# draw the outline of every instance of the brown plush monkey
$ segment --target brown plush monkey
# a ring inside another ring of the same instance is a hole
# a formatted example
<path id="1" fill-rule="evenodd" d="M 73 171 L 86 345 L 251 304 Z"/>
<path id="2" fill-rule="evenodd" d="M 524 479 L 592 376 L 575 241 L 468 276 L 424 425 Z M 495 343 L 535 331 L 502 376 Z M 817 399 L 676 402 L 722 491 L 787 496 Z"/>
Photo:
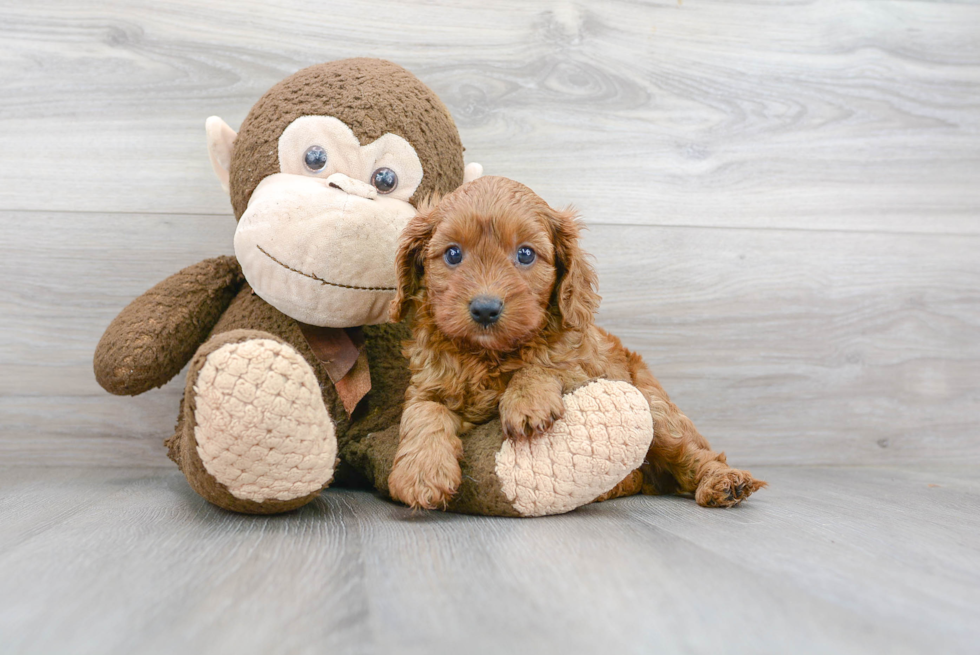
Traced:
<path id="1" fill-rule="evenodd" d="M 210 259 L 180 271 L 133 301 L 109 326 L 94 355 L 98 383 L 114 394 L 135 395 L 166 383 L 191 361 L 175 434 L 167 442 L 169 452 L 195 491 L 212 503 L 233 511 L 264 514 L 291 510 L 310 502 L 335 477 L 374 484 L 383 494 L 398 440 L 398 424 L 409 375 L 401 350 L 410 333 L 404 325 L 385 323 L 396 286 L 394 260 L 399 235 L 420 204 L 439 198 L 480 173 L 477 164 L 464 170 L 461 141 L 448 110 L 433 92 L 405 69 L 382 60 L 350 59 L 309 67 L 276 84 L 254 105 L 237 134 L 216 116 L 207 121 L 208 146 L 214 168 L 229 196 L 238 222 L 234 256 Z M 505 441 L 497 421 L 475 428 L 465 440 L 464 481 L 448 508 L 455 511 L 502 515 L 539 515 L 568 511 L 611 490 L 641 463 L 653 433 L 640 393 L 627 384 L 600 381 L 566 396 L 567 416 L 548 434 L 527 444 Z"/>

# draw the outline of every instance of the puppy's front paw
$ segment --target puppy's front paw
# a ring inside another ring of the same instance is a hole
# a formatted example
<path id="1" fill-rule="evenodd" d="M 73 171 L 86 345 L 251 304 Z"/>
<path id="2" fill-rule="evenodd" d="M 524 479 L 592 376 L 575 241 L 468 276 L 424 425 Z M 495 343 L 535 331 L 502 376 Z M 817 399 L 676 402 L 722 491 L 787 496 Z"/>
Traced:
<path id="1" fill-rule="evenodd" d="M 547 432 L 557 420 L 563 417 L 565 409 L 560 392 L 546 389 L 536 389 L 532 392 L 521 393 L 509 388 L 503 395 L 499 404 L 500 419 L 505 436 L 512 438 L 520 436 L 528 437 Z"/>
<path id="2" fill-rule="evenodd" d="M 462 473 L 455 455 L 450 451 L 443 449 L 432 449 L 405 454 L 398 453 L 388 480 L 389 493 L 394 498 L 413 508 L 429 509 L 444 508 L 455 493 L 462 480 Z"/>
<path id="3" fill-rule="evenodd" d="M 707 475 L 699 484 L 695 493 L 696 502 L 703 507 L 729 507 L 736 506 L 754 492 L 768 485 L 765 481 L 755 480 L 748 471 L 727 468 Z"/>

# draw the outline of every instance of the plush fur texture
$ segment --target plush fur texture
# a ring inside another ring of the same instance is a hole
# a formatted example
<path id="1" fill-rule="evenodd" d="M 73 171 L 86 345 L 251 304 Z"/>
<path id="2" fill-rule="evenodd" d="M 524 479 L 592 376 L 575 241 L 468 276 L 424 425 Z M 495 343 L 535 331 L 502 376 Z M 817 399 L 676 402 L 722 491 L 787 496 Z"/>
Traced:
<path id="1" fill-rule="evenodd" d="M 596 273 L 579 246 L 579 224 L 571 210 L 554 210 L 524 185 L 501 177 L 485 177 L 466 184 L 444 198 L 433 210 L 418 215 L 404 232 L 398 256 L 399 292 L 393 304 L 393 319 L 414 316 L 414 340 L 408 348 L 412 377 L 401 421 L 400 442 L 388 483 L 391 494 L 412 507 L 432 508 L 446 505 L 460 484 L 461 433 L 498 415 L 509 439 L 537 439 L 565 414 L 562 396 L 596 378 L 631 382 L 650 404 L 655 436 L 642 468 L 645 493 L 691 492 L 702 506 L 733 506 L 766 484 L 728 466 L 723 453 L 715 453 L 690 420 L 675 407 L 639 355 L 626 349 L 619 339 L 593 324 L 599 301 Z M 502 305 L 496 322 L 484 324 L 474 318 L 473 301 L 490 298 Z M 634 491 L 637 479 L 632 473 L 623 484 Z"/>
<path id="2" fill-rule="evenodd" d="M 395 134 L 405 139 L 414 147 L 425 173 L 422 181 L 412 198 L 413 205 L 435 193 L 447 193 L 462 184 L 464 170 L 462 145 L 455 125 L 448 110 L 436 94 L 411 73 L 395 63 L 379 59 L 353 58 L 308 67 L 286 78 L 271 88 L 252 108 L 243 122 L 235 143 L 230 172 L 231 199 L 236 217 L 241 217 L 256 186 L 265 178 L 279 171 L 278 139 L 288 125 L 301 116 L 333 116 L 350 127 L 363 146 L 387 133 Z"/>
<path id="3" fill-rule="evenodd" d="M 235 257 L 221 257 L 201 262 L 176 273 L 136 299 L 109 325 L 94 355 L 97 381 L 111 393 L 134 395 L 165 384 L 188 364 L 187 382 L 174 435 L 167 442 L 169 453 L 196 492 L 216 506 L 239 512 L 265 514 L 292 510 L 312 501 L 328 475 L 333 440 L 342 458 L 333 475 L 339 485 L 374 484 L 383 493 L 397 446 L 399 420 L 410 374 L 401 350 L 411 333 L 403 322 L 364 326 L 364 355 L 370 371 L 371 389 L 356 405 L 345 406 L 323 362 L 314 353 L 299 323 L 255 294 Z M 284 129 L 300 116 L 337 117 L 364 146 L 391 132 L 409 141 L 423 168 L 423 178 L 409 201 L 413 205 L 453 190 L 463 182 L 462 147 L 453 120 L 435 93 L 405 69 L 385 60 L 357 59 L 331 62 L 304 69 L 277 84 L 255 104 L 237 135 L 219 119 L 208 120 L 212 161 L 223 184 L 227 184 L 236 217 L 241 219 L 259 182 L 279 172 L 278 143 Z M 540 449 L 526 459 L 517 454 L 505 480 L 496 467 L 504 436 L 496 420 L 471 432 L 462 453 L 467 479 L 450 508 L 454 511 L 501 515 L 567 511 L 568 502 L 550 503 L 527 498 L 551 483 L 542 470 Z M 381 235 L 373 229 L 367 234 L 338 236 L 337 249 L 355 269 L 365 253 L 392 270 L 394 253 L 376 247 Z M 622 387 L 608 391 L 599 405 L 583 415 L 582 423 L 622 424 L 628 416 L 606 401 L 636 392 Z M 614 451 L 620 437 L 610 433 L 592 453 L 574 454 L 586 465 L 601 468 L 620 465 Z M 271 391 L 283 380 L 322 392 L 289 407 Z M 612 486 L 575 485 L 579 505 Z M 558 463 L 571 456 L 572 442 L 559 442 L 545 455 Z M 536 466 L 535 488 L 523 484 L 528 466 Z M 230 395 L 222 384 L 226 374 L 238 378 Z M 305 426 L 291 425 L 309 413 L 317 415 Z M 287 363 L 293 372 L 285 376 L 277 368 Z M 300 462 L 294 462 L 298 449 L 306 453 Z M 326 415 L 335 423 L 331 431 L 324 422 Z M 293 451 L 280 460 L 283 448 Z M 337 315 L 351 307 L 337 306 Z M 338 327 L 355 327 L 344 320 Z"/>
<path id="4" fill-rule="evenodd" d="M 118 395 L 137 395 L 163 385 L 173 378 L 190 359 L 244 284 L 244 278 L 235 257 L 219 257 L 200 262 L 184 269 L 156 285 L 133 301 L 108 326 L 97 347 L 94 357 L 94 371 L 98 383 L 109 392 Z"/>

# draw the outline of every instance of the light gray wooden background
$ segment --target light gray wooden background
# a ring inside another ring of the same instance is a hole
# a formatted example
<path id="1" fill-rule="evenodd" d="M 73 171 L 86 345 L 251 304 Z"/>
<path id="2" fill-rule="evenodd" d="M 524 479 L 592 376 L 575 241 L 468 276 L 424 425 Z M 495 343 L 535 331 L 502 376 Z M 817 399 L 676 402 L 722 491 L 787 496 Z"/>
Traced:
<path id="1" fill-rule="evenodd" d="M 0 17 L 0 426 L 3 459 L 23 463 L 166 464 L 159 439 L 172 429 L 181 383 L 134 400 L 108 397 L 94 382 L 89 360 L 103 328 L 126 303 L 164 276 L 208 256 L 230 252 L 235 221 L 207 162 L 202 121 L 216 113 L 236 128 L 254 101 L 275 81 L 311 63 L 357 55 L 391 58 L 415 72 L 446 101 L 458 123 L 469 160 L 526 183 L 554 204 L 574 203 L 592 227 L 587 242 L 601 270 L 602 322 L 643 353 L 674 398 L 718 446 L 745 464 L 980 461 L 980 10 L 975 4 L 919 2 L 427 2 L 268 3 L 234 2 L 6 2 Z"/>
<path id="2" fill-rule="evenodd" d="M 236 128 L 258 96 L 282 77 L 315 62 L 360 55 L 390 58 L 413 70 L 447 102 L 459 126 L 470 161 L 528 184 L 554 204 L 574 203 L 591 226 L 587 242 L 601 273 L 602 322 L 646 356 L 667 389 L 716 445 L 744 464 L 980 461 L 980 6 L 940 2 L 463 2 L 82 2 L 3 2 L 0 24 L 0 451 L 8 463 L 167 465 L 161 445 L 175 418 L 180 382 L 136 399 L 109 397 L 92 380 L 90 357 L 103 328 L 124 305 L 161 278 L 205 257 L 232 252 L 233 217 L 206 159 L 203 119 L 217 113 Z"/>
<path id="3" fill-rule="evenodd" d="M 0 0 L 0 652 L 194 653 L 723 652 L 975 652 L 980 639 L 980 21 L 976 2 L 691 0 L 585 2 L 516 0 L 162 1 Z M 672 396 L 719 449 L 773 484 L 735 511 L 708 511 L 683 498 L 635 498 L 589 506 L 566 516 L 524 521 L 413 513 L 362 492 L 331 490 L 298 513 L 268 518 L 233 516 L 204 504 L 166 459 L 161 441 L 173 428 L 182 381 L 136 398 L 111 398 L 93 380 L 90 357 L 104 327 L 132 298 L 185 265 L 232 250 L 234 219 L 206 159 L 204 119 L 217 113 L 235 127 L 267 87 L 307 64 L 351 56 L 388 57 L 415 72 L 447 102 L 459 125 L 469 160 L 528 184 L 554 204 L 575 203 L 591 227 L 587 240 L 601 274 L 602 322 L 645 355 Z"/>

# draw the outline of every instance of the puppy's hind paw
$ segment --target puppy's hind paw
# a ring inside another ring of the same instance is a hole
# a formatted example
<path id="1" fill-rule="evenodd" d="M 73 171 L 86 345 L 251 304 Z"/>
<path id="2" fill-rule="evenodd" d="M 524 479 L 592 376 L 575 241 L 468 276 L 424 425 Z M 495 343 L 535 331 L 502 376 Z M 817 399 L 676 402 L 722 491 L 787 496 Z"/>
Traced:
<path id="1" fill-rule="evenodd" d="M 739 504 L 753 493 L 764 487 L 768 486 L 765 481 L 757 480 L 748 472 L 731 468 L 727 468 L 713 472 L 702 479 L 695 493 L 696 502 L 700 505 L 706 507 L 731 507 Z"/>

